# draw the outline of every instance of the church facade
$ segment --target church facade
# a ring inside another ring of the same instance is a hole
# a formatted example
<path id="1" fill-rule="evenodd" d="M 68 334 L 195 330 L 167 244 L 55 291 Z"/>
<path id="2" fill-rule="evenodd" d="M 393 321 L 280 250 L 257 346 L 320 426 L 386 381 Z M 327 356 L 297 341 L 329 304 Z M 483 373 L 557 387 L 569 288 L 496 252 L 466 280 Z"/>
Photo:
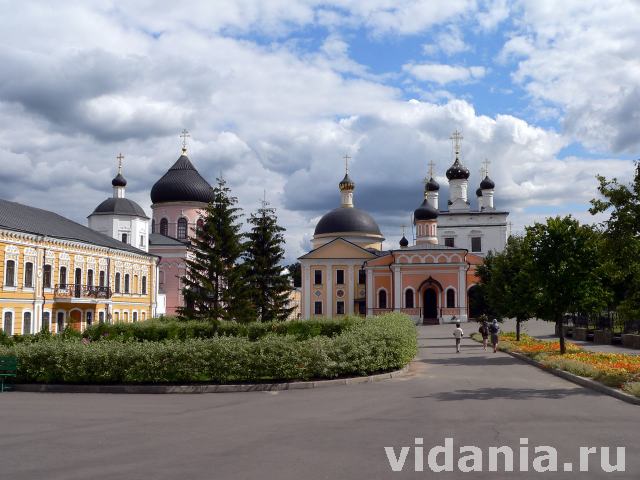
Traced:
<path id="1" fill-rule="evenodd" d="M 384 238 L 375 220 L 366 212 L 354 206 L 353 197 L 355 185 L 348 172 L 339 184 L 342 205 L 323 216 L 317 224 L 312 241 L 313 250 L 299 258 L 302 272 L 301 314 L 304 319 L 319 316 L 333 318 L 351 314 L 374 315 L 394 311 L 403 312 L 413 317 L 416 322 L 431 323 L 444 323 L 467 320 L 477 314 L 469 301 L 470 293 L 478 281 L 475 271 L 489 251 L 498 252 L 505 248 L 507 237 L 507 212 L 496 211 L 493 205 L 494 184 L 485 168 L 483 180 L 477 192 L 479 202 L 477 210 L 472 210 L 467 198 L 469 171 L 460 161 L 460 133 L 453 134 L 455 156 L 453 163 L 446 173 L 449 184 L 448 210 L 439 210 L 438 200 L 440 187 L 431 174 L 425 185 L 423 202 L 413 212 L 413 244 L 403 235 L 398 247 L 390 250 L 382 250 Z"/>

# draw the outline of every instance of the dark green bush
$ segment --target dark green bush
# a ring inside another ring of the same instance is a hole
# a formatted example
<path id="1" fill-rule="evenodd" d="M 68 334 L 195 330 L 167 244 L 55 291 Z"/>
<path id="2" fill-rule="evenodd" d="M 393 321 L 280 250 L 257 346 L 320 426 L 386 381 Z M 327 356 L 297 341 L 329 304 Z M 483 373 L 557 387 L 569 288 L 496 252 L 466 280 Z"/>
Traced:
<path id="1" fill-rule="evenodd" d="M 259 327 L 253 327 L 257 340 L 251 341 L 248 336 L 214 336 L 210 338 L 172 338 L 159 341 L 99 341 L 86 344 L 76 339 L 65 339 L 60 336 L 33 342 L 24 342 L 10 346 L 0 346 L 0 355 L 15 355 L 19 358 L 18 381 L 25 382 L 64 383 L 153 383 L 176 382 L 212 382 L 216 383 L 297 380 L 371 374 L 400 368 L 408 363 L 417 353 L 416 334 L 413 322 L 406 316 L 397 313 L 373 318 L 350 320 L 340 333 L 332 336 L 314 334 L 318 331 L 335 332 L 335 326 L 319 327 L 311 322 L 308 330 L 296 325 L 296 335 L 287 334 L 284 323 L 270 326 L 276 330 L 267 332 Z M 195 326 L 189 332 L 194 335 L 200 332 Z"/>

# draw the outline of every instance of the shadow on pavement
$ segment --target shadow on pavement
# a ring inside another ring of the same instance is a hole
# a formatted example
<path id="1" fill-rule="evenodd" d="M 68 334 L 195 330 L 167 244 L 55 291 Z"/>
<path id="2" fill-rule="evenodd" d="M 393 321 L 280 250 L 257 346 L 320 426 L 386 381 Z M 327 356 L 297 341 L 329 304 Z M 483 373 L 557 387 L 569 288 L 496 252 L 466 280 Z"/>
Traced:
<path id="1" fill-rule="evenodd" d="M 433 398 L 440 401 L 471 400 L 490 400 L 499 399 L 526 400 L 540 398 L 555 399 L 559 399 L 575 395 L 585 395 L 596 396 L 600 394 L 583 388 L 565 388 L 543 389 L 516 389 L 508 388 L 493 387 L 489 388 L 482 388 L 474 390 L 458 390 L 447 392 L 441 392 L 423 396 L 412 397 L 416 399 L 427 398 Z"/>

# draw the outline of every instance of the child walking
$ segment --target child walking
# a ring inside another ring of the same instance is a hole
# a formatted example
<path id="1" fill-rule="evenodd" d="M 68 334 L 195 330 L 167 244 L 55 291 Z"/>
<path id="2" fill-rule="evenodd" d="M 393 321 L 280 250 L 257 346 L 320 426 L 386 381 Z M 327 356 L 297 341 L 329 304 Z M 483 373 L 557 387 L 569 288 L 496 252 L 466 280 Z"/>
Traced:
<path id="1" fill-rule="evenodd" d="M 454 338 L 455 336 L 456 346 L 456 352 L 460 354 L 460 350 L 461 340 L 464 334 L 463 330 L 460 328 L 460 324 L 461 323 L 457 322 L 456 327 L 453 333 Z"/>
<path id="2" fill-rule="evenodd" d="M 484 351 L 488 350 L 487 349 L 489 333 L 489 326 L 487 321 L 483 320 L 481 325 L 479 329 L 479 333 L 481 334 L 482 338 L 482 342 Z"/>

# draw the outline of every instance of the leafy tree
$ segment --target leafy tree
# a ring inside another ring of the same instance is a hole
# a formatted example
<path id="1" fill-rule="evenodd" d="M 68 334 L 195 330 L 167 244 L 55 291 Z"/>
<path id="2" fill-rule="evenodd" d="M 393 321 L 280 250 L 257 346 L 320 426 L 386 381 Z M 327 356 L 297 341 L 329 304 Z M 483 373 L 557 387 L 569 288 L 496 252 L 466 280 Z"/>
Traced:
<path id="1" fill-rule="evenodd" d="M 532 280 L 532 270 L 531 253 L 523 237 L 512 236 L 508 240 L 505 250 L 498 255 L 488 254 L 484 263 L 478 267 L 478 274 L 481 280 L 482 291 L 491 310 L 503 317 L 516 319 L 517 340 L 520 341 L 521 322 L 534 316 L 535 308 L 535 289 Z"/>
<path id="2" fill-rule="evenodd" d="M 566 353 L 563 320 L 565 312 L 583 312 L 596 311 L 604 307 L 608 298 L 608 293 L 603 286 L 602 273 L 598 263 L 599 255 L 599 237 L 597 232 L 589 226 L 581 225 L 572 216 L 548 218 L 545 224 L 538 223 L 526 229 L 525 241 L 531 254 L 531 278 L 536 291 L 534 300 L 537 317 L 555 322 L 559 333 L 561 353 Z"/>
<path id="3" fill-rule="evenodd" d="M 251 230 L 247 235 L 248 241 L 246 246 L 245 263 L 247 270 L 250 297 L 258 319 L 262 321 L 286 320 L 294 308 L 289 306 L 289 296 L 292 289 L 289 275 L 283 274 L 284 268 L 279 264 L 284 258 L 284 238 L 283 233 L 285 229 L 278 225 L 275 209 L 267 207 L 266 201 L 256 213 L 251 215 L 248 222 L 251 226 Z"/>
<path id="4" fill-rule="evenodd" d="M 592 199 L 590 211 L 594 215 L 599 213 L 610 212 L 609 219 L 603 222 L 603 243 L 602 247 L 604 264 L 614 295 L 613 303 L 618 306 L 618 311 L 628 318 L 639 318 L 640 312 L 640 162 L 636 162 L 635 173 L 632 183 L 628 185 L 620 184 L 616 178 L 608 180 L 603 176 L 598 176 L 599 185 L 598 190 L 603 199 Z"/>
<path id="5" fill-rule="evenodd" d="M 297 262 L 286 266 L 290 273 L 293 283 L 294 287 L 299 288 L 302 286 L 302 278 L 301 263 Z"/>
<path id="6" fill-rule="evenodd" d="M 189 254 L 186 261 L 187 271 L 183 279 L 183 293 L 185 306 L 178 311 L 181 318 L 198 319 L 218 319 L 244 321 L 252 319 L 252 312 L 246 286 L 246 266 L 240 262 L 244 249 L 244 240 L 238 221 L 241 215 L 236 197 L 231 196 L 231 192 L 223 178 L 218 178 L 217 183 L 213 190 L 213 199 L 204 212 L 203 224 L 190 239 Z"/>

